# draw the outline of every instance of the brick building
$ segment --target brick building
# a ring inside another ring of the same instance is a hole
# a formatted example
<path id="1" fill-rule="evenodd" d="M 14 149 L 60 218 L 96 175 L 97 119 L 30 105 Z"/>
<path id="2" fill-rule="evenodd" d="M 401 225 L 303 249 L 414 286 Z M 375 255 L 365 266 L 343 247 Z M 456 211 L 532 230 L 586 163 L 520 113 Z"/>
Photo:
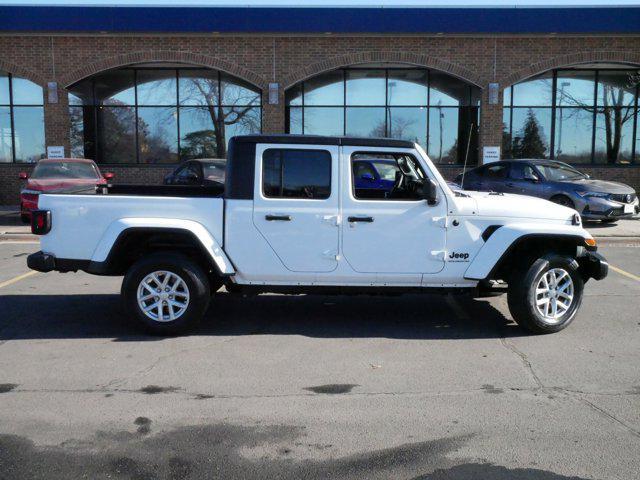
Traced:
<path id="1" fill-rule="evenodd" d="M 275 132 L 388 136 L 419 141 L 448 178 L 457 174 L 465 160 L 472 164 L 483 161 L 483 147 L 499 146 L 503 157 L 542 157 L 562 159 L 597 177 L 623 181 L 640 189 L 640 131 L 637 112 L 640 59 L 640 7 L 476 8 L 58 7 L 0 6 L 0 204 L 16 204 L 20 185 L 18 174 L 47 153 L 47 146 L 64 146 L 65 154 L 95 159 L 121 182 L 157 182 L 179 162 L 187 158 L 224 156 L 228 138 L 239 133 Z"/>

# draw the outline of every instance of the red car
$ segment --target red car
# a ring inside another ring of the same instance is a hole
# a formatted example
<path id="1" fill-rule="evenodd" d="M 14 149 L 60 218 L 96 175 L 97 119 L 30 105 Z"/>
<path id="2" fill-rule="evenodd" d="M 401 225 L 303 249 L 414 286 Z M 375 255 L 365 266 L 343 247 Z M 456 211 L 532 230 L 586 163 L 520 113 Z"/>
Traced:
<path id="1" fill-rule="evenodd" d="M 105 173 L 103 176 L 94 161 L 85 159 L 43 159 L 38 162 L 30 176 L 25 172 L 19 173 L 19 178 L 27 181 L 21 192 L 21 218 L 25 223 L 29 223 L 31 219 L 31 211 L 38 209 L 38 198 L 41 193 L 52 192 L 76 192 L 80 193 L 92 191 L 96 185 L 105 184 L 114 177 L 114 173 Z"/>

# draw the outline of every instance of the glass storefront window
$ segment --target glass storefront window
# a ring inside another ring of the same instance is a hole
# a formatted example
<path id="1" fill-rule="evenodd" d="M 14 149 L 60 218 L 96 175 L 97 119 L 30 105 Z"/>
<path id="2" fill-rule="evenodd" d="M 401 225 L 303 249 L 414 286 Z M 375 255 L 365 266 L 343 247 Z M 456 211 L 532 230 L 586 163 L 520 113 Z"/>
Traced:
<path id="1" fill-rule="evenodd" d="M 94 159 L 100 163 L 159 163 L 168 164 L 195 158 L 225 158 L 228 139 L 235 135 L 261 132 L 261 91 L 244 81 L 214 70 L 199 68 L 155 68 L 140 66 L 105 72 L 75 84 L 69 89 L 72 151 L 79 156 Z"/>
<path id="2" fill-rule="evenodd" d="M 430 158 L 437 163 L 451 164 L 458 163 L 458 138 L 459 124 L 458 120 L 459 110 L 456 108 L 429 108 L 429 137 L 428 150 Z"/>
<path id="3" fill-rule="evenodd" d="M 176 75 L 175 70 L 148 70 L 145 69 L 137 71 L 137 104 L 148 106 L 168 106 L 177 104 Z"/>
<path id="4" fill-rule="evenodd" d="M 44 108 L 44 92 L 42 87 L 29 80 L 17 77 L 5 72 L 0 72 L 0 163 L 22 162 L 33 163 L 44 157 L 45 153 Z"/>
<path id="5" fill-rule="evenodd" d="M 180 108 L 180 155 L 182 159 L 213 158 L 217 157 L 217 150 L 218 140 L 214 123 L 208 108 L 196 107 Z"/>
<path id="6" fill-rule="evenodd" d="M 136 118 L 134 107 L 100 107 L 95 110 L 97 113 L 97 145 L 98 149 L 101 153 L 100 159 L 103 163 L 118 164 L 127 164 L 136 162 Z"/>
<path id="7" fill-rule="evenodd" d="M 346 107 L 346 128 L 345 126 L 346 135 L 358 137 L 385 137 L 385 107 Z"/>
<path id="8" fill-rule="evenodd" d="M 593 125 L 593 114 L 589 110 L 581 108 L 557 108 L 555 118 L 556 123 L 555 142 L 555 153 L 554 158 L 567 163 L 589 163 L 591 160 L 591 152 Z"/>
<path id="9" fill-rule="evenodd" d="M 91 89 L 95 98 L 96 105 L 121 105 L 128 106 L 135 105 L 135 72 L 132 70 L 117 70 L 104 72 L 91 81 L 83 81 L 77 84 L 77 90 L 86 90 Z M 86 103 L 93 104 L 93 98 L 86 98 Z M 76 87 L 70 89 L 72 93 L 76 94 Z M 92 84 L 85 84 L 88 82 L 92 82 Z M 78 92 L 77 96 L 82 97 Z"/>
<path id="10" fill-rule="evenodd" d="M 605 107 L 633 107 L 635 99 L 637 85 L 640 80 L 638 71 L 604 71 L 599 73 L 598 78 L 597 105 Z"/>
<path id="11" fill-rule="evenodd" d="M 554 158 L 570 163 L 625 164 L 637 162 L 640 133 L 637 123 L 637 98 L 640 81 L 640 71 L 623 67 L 619 68 L 607 65 L 600 69 L 591 65 L 586 68 L 562 69 L 551 71 L 529 80 L 514 85 L 505 89 L 504 100 L 503 157 L 530 158 L 533 153 L 536 158 Z M 519 148 L 527 145 L 517 144 L 526 124 L 528 118 L 529 132 L 537 131 L 540 135 L 529 135 L 528 148 Z M 527 117 L 530 111 L 533 117 Z"/>
<path id="12" fill-rule="evenodd" d="M 285 93 L 287 108 L 287 132 L 300 134 L 345 135 L 364 137 L 389 137 L 415 141 L 427 150 L 432 159 L 446 163 L 463 163 L 469 145 L 468 161 L 472 164 L 477 162 L 477 143 L 478 109 L 481 93 L 480 89 L 449 75 L 421 68 L 384 68 L 376 65 L 371 68 L 361 66 L 331 71 L 309 79 L 291 87 Z M 472 141 L 459 150 L 457 144 L 460 138 L 465 142 L 470 132 Z"/>
<path id="13" fill-rule="evenodd" d="M 198 106 L 218 105 L 219 97 L 219 80 L 217 72 L 213 71 L 191 70 L 179 70 L 179 87 L 180 105 Z"/>
<path id="14" fill-rule="evenodd" d="M 544 74 L 513 86 L 513 106 L 535 107 L 540 106 L 549 106 L 552 104 L 553 92 L 553 78 L 551 74 Z"/>
<path id="15" fill-rule="evenodd" d="M 10 93 L 9 95 L 10 88 L 9 75 L 6 73 L 0 71 L 0 105 L 9 105 L 10 101 Z"/>
<path id="16" fill-rule="evenodd" d="M 348 70 L 346 73 L 346 105 L 376 106 L 380 105 L 384 106 L 386 94 L 385 89 L 385 70 Z"/>
<path id="17" fill-rule="evenodd" d="M 389 105 L 400 106 L 400 105 L 409 106 L 426 106 L 428 102 L 428 74 L 426 70 L 389 70 L 388 77 L 388 85 L 387 92 Z"/>
<path id="18" fill-rule="evenodd" d="M 511 157 L 516 158 L 549 158 L 551 154 L 551 122 L 552 112 L 550 108 L 513 108 L 511 144 L 509 148 Z"/>
<path id="19" fill-rule="evenodd" d="M 412 141 L 422 145 L 426 145 L 427 133 L 427 108 L 423 107 L 394 107 L 388 109 L 387 115 L 388 129 L 390 137 Z"/>
<path id="20" fill-rule="evenodd" d="M 140 163 L 178 163 L 177 113 L 177 109 L 174 107 L 139 107 L 137 120 L 139 159 Z"/>
<path id="21" fill-rule="evenodd" d="M 8 163 L 13 161 L 13 142 L 11 130 L 11 114 L 10 107 L 6 106 L 0 106 L 0 163 Z"/>
<path id="22" fill-rule="evenodd" d="M 304 104 L 309 106 L 322 105 L 342 105 L 344 102 L 344 76 L 342 71 L 338 71 L 328 75 L 324 75 L 310 79 L 303 84 L 304 92 Z"/>
<path id="23" fill-rule="evenodd" d="M 344 135 L 344 109 L 339 107 L 309 107 L 304 109 L 303 133 L 315 135 L 324 135 L 335 136 Z"/>
<path id="24" fill-rule="evenodd" d="M 596 117 L 595 142 L 594 160 L 596 163 L 611 164 L 621 163 L 622 164 L 631 164 L 634 145 L 634 138 L 633 134 L 634 126 L 634 108 L 603 108 L 598 110 Z"/>

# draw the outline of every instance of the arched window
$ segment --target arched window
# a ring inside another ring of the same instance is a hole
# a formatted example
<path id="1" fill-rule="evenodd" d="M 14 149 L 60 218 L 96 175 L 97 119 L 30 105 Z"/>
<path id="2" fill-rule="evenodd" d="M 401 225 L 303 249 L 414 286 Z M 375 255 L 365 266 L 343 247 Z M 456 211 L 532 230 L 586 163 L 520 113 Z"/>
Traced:
<path id="1" fill-rule="evenodd" d="M 0 71 L 0 163 L 21 162 L 35 162 L 45 155 L 44 110 L 44 98 L 43 88 L 29 80 Z"/>
<path id="2" fill-rule="evenodd" d="M 287 132 L 294 133 L 372 137 L 389 137 L 415 141 L 425 148 L 434 162 L 454 164 L 463 162 L 468 151 L 470 164 L 477 161 L 477 133 L 480 89 L 461 80 L 437 71 L 420 68 L 382 64 L 345 68 L 325 73 L 309 79 L 290 88 L 286 93 L 287 117 Z"/>
<path id="3" fill-rule="evenodd" d="M 108 164 L 136 164 L 177 163 L 182 160 L 196 158 L 225 158 L 228 139 L 235 135 L 261 132 L 261 91 L 244 81 L 221 72 L 209 69 L 184 66 L 169 66 L 165 65 L 139 65 L 104 72 L 84 80 L 70 87 L 71 144 L 73 156 L 89 158 Z"/>
<path id="4" fill-rule="evenodd" d="M 638 127 L 638 89 L 640 81 L 640 71 L 624 65 L 608 64 L 591 64 L 550 71 L 507 88 L 504 93 L 503 138 L 503 157 L 508 158 L 552 158 L 570 163 L 585 164 L 627 164 L 639 161 L 640 149 Z"/>

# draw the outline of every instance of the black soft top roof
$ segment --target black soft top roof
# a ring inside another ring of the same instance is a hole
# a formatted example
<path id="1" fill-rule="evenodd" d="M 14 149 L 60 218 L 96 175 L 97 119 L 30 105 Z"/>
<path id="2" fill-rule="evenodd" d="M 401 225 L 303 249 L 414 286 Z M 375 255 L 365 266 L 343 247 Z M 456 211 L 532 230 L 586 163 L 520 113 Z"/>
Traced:
<path id="1" fill-rule="evenodd" d="M 334 145 L 377 147 L 410 148 L 414 147 L 413 142 L 402 140 L 386 138 L 346 137 L 338 137 L 290 134 L 277 134 L 273 135 L 266 134 L 262 135 L 252 135 L 236 136 L 231 139 L 238 143 L 256 143 L 286 144 Z"/>

